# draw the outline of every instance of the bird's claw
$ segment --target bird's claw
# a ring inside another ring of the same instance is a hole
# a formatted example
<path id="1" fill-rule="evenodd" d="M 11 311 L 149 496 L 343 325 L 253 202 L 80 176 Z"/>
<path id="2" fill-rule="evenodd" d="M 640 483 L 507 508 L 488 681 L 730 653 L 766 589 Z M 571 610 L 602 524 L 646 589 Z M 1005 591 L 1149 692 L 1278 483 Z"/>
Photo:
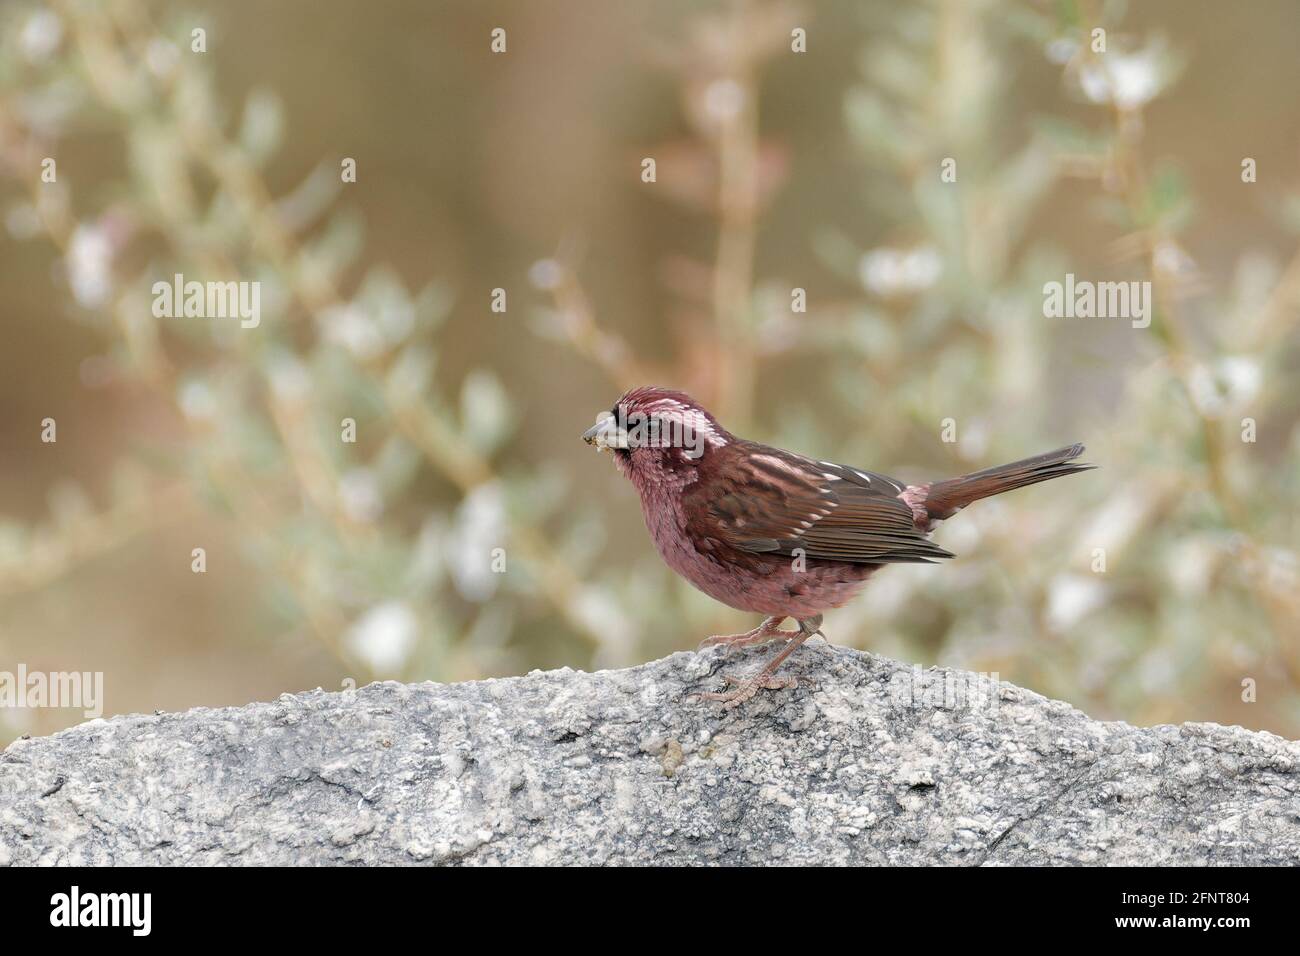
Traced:
<path id="1" fill-rule="evenodd" d="M 702 652 L 710 648 L 719 646 L 723 647 L 726 656 L 731 656 L 742 648 L 754 646 L 761 646 L 781 640 L 788 640 L 792 633 L 778 630 L 759 635 L 715 635 L 705 639 L 697 646 L 697 652 Z"/>
<path id="2" fill-rule="evenodd" d="M 725 684 L 736 687 L 734 690 L 721 692 L 701 692 L 695 695 L 697 699 L 722 703 L 723 710 L 730 710 L 751 699 L 761 690 L 775 691 L 795 688 L 812 682 L 806 678 L 794 676 L 781 677 L 769 676 L 761 678 L 740 678 L 724 673 L 721 678 Z"/>
<path id="3" fill-rule="evenodd" d="M 697 647 L 697 652 L 702 652 L 710 647 L 724 646 L 728 655 L 742 647 L 765 644 L 778 640 L 787 640 L 798 632 L 789 632 L 781 631 L 779 626 L 783 618 L 771 617 L 755 628 L 739 634 L 721 635 L 713 635 L 701 641 Z"/>
<path id="4" fill-rule="evenodd" d="M 779 636 L 784 636 L 786 645 L 763 669 L 747 678 L 739 679 L 724 675 L 722 679 L 727 683 L 736 685 L 734 690 L 726 692 L 705 692 L 697 695 L 700 699 L 721 702 L 724 710 L 733 709 L 756 695 L 760 689 L 775 690 L 797 687 L 801 680 L 797 677 L 776 677 L 775 673 L 785 658 L 810 637 L 821 633 L 822 615 L 816 615 L 810 618 L 798 619 L 799 629 L 793 632 L 777 632 Z M 783 619 L 769 618 L 763 625 L 746 635 L 735 635 L 729 643 L 755 643 L 763 632 L 767 632 L 763 637 L 771 636 Z"/>

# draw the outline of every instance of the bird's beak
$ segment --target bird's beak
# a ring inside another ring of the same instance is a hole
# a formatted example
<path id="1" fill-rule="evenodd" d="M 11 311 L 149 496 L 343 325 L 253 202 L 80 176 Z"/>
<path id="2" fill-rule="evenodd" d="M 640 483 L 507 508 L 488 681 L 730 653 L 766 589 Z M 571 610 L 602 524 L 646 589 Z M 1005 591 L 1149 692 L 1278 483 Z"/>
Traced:
<path id="1" fill-rule="evenodd" d="M 607 416 L 598 422 L 582 434 L 582 440 L 596 447 L 599 452 L 609 448 L 619 448 L 626 449 L 628 445 L 628 435 L 626 430 L 618 427 L 617 420 L 612 416 Z"/>

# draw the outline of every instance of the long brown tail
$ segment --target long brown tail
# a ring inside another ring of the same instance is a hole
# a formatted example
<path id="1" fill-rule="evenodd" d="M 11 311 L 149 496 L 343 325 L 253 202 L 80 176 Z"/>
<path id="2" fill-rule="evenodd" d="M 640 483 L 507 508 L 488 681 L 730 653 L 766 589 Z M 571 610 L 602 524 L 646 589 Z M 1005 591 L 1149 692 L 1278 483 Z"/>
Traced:
<path id="1" fill-rule="evenodd" d="M 1033 457 L 958 477 L 930 483 L 923 503 L 932 521 L 945 519 L 972 502 L 1035 483 L 1091 469 L 1097 466 L 1073 460 L 1085 451 L 1082 443 L 1065 447 Z"/>

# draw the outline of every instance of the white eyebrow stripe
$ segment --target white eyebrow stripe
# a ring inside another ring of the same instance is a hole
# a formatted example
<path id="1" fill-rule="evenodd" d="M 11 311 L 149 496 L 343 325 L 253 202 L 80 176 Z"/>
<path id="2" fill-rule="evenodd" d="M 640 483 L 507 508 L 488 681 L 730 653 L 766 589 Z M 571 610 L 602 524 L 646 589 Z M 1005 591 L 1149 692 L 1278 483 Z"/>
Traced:
<path id="1" fill-rule="evenodd" d="M 679 427 L 701 437 L 709 447 L 718 448 L 726 446 L 728 442 L 715 428 L 707 415 L 700 410 L 673 399 L 662 398 L 635 410 L 647 418 L 660 417 L 671 426 Z"/>

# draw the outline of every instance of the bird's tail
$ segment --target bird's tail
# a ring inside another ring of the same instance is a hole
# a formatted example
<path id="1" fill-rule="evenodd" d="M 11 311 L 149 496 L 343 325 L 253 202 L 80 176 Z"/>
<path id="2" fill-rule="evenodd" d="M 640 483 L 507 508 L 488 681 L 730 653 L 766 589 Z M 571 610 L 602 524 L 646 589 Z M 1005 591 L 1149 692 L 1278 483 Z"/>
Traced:
<path id="1" fill-rule="evenodd" d="M 945 519 L 972 502 L 1035 483 L 1091 469 L 1095 465 L 1074 461 L 1085 451 L 1082 443 L 1065 447 L 1033 457 L 954 478 L 930 483 L 923 504 L 932 521 Z"/>

